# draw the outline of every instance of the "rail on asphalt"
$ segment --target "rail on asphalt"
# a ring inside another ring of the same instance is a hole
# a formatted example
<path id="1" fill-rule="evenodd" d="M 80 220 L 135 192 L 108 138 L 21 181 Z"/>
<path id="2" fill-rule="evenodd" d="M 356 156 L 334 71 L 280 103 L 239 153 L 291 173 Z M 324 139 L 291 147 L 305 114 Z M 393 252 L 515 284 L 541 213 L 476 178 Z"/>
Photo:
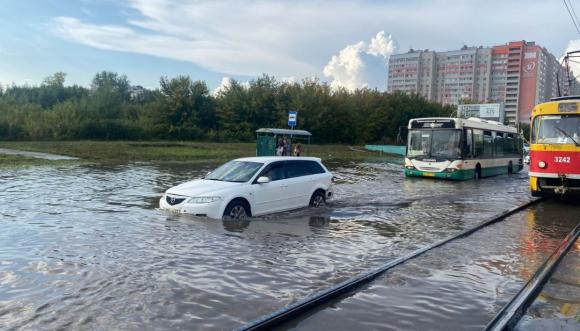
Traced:
<path id="1" fill-rule="evenodd" d="M 513 330 L 521 318 L 526 312 L 529 307 L 534 301 L 560 262 L 577 240 L 580 233 L 580 222 L 575 227 L 566 237 L 552 254 L 540 267 L 525 285 L 496 315 L 492 321 L 486 326 L 485 331 L 496 331 Z"/>
<path id="2" fill-rule="evenodd" d="M 329 288 L 316 293 L 270 314 L 261 317 L 235 330 L 243 331 L 250 330 L 267 330 L 290 320 L 314 308 L 338 297 L 372 281 L 382 274 L 396 266 L 452 241 L 468 236 L 477 231 L 488 226 L 503 220 L 509 216 L 522 210 L 544 199 L 540 198 L 531 201 L 503 212 L 471 228 L 465 230 L 457 234 L 436 242 L 432 244 L 390 261 L 383 265 L 343 282 Z"/>

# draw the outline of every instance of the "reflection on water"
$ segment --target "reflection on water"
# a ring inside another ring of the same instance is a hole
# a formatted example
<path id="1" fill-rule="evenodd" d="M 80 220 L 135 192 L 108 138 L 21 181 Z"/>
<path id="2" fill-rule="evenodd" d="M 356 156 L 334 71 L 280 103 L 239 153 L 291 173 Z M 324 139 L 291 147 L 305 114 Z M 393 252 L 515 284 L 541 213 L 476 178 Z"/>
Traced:
<path id="1" fill-rule="evenodd" d="M 325 210 L 306 209 L 257 218 L 247 221 L 220 221 L 170 214 L 157 210 L 158 199 L 167 188 L 184 181 L 204 175 L 215 164 L 177 165 L 138 164 L 107 166 L 47 167 L 1 171 L 0 181 L 0 325 L 10 329 L 79 329 L 182 329 L 233 328 L 380 264 L 392 258 L 457 232 L 499 212 L 529 199 L 526 174 L 492 178 L 477 182 L 451 182 L 403 178 L 400 159 L 373 159 L 363 163 L 336 162 L 329 165 L 339 179 L 335 189 L 336 197 Z M 359 313 L 355 308 L 352 317 Z"/>
<path id="2" fill-rule="evenodd" d="M 580 245 L 576 244 L 578 246 L 565 257 L 550 280 L 545 286 L 543 290 L 518 325 L 517 330 L 545 330 L 549 329 L 558 330 L 580 330 Z"/>
<path id="3" fill-rule="evenodd" d="M 314 330 L 323 328 L 352 329 L 359 328 L 389 330 L 415 329 L 420 330 L 448 330 L 452 329 L 481 330 L 506 303 L 510 300 L 554 250 L 577 223 L 580 218 L 580 208 L 572 205 L 566 206 L 559 203 L 548 202 L 509 217 L 506 221 L 488 227 L 468 237 L 433 250 L 392 270 L 366 288 L 321 309 L 315 314 L 285 326 L 281 329 L 296 327 L 300 329 Z M 578 281 L 578 261 L 570 261 L 554 277 L 551 283 L 574 280 Z M 573 297 L 563 309 L 577 314 L 576 305 L 580 303 L 577 291 L 568 294 Z M 548 286 L 543 297 L 549 302 L 548 296 L 557 292 Z M 574 330 L 580 326 L 575 322 Z M 573 255 L 566 258 L 573 259 Z"/>

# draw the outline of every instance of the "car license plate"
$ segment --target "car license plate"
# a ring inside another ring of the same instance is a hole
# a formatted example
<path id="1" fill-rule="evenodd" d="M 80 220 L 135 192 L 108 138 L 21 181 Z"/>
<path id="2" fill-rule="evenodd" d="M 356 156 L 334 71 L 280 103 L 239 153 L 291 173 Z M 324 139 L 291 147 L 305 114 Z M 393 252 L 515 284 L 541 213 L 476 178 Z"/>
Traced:
<path id="1" fill-rule="evenodd" d="M 434 177 L 435 176 L 434 173 L 423 173 L 423 176 L 428 177 Z"/>

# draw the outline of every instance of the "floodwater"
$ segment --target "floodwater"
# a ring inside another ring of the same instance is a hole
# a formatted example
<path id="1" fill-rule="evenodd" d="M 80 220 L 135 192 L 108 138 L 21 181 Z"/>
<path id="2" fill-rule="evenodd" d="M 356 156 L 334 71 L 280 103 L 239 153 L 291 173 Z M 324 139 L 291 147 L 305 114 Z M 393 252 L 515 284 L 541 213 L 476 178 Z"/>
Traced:
<path id="1" fill-rule="evenodd" d="M 580 330 L 580 241 L 576 240 L 576 245 L 563 259 L 550 279 L 518 325 L 517 330 L 544 331 L 544 330 L 575 331 Z"/>
<path id="2" fill-rule="evenodd" d="M 313 315 L 284 326 L 285 329 L 297 328 L 303 330 L 337 329 L 424 330 L 482 330 L 511 299 L 559 245 L 561 241 L 574 227 L 580 218 L 580 207 L 549 201 L 510 216 L 504 221 L 485 228 L 468 237 L 450 243 L 428 252 L 386 273 L 376 281 L 354 293 L 321 308 Z M 576 304 L 576 314 L 580 301 L 577 295 L 580 287 L 577 270 L 573 267 L 575 260 L 562 263 L 563 269 L 551 280 L 576 280 L 564 288 L 560 284 L 556 291 L 575 290 L 567 292 L 567 299 Z M 558 321 L 545 321 L 539 330 L 556 329 L 560 330 Z M 578 330 L 580 321 L 574 321 L 573 311 L 566 322 L 573 326 L 573 330 Z M 564 259 L 573 259 L 575 254 L 571 252 Z M 558 304 L 550 298 L 545 299 L 552 304 Z M 549 284 L 544 292 L 551 293 Z"/>
<path id="3" fill-rule="evenodd" d="M 157 210 L 159 198 L 167 188 L 204 174 L 216 164 L 176 165 L 141 163 L 109 166 L 42 167 L 0 170 L 0 329 L 108 329 L 138 330 L 215 329 L 234 328 L 399 256 L 458 232 L 500 212 L 529 200 L 526 173 L 496 177 L 479 181 L 453 182 L 403 178 L 400 158 L 375 158 L 362 162 L 335 162 L 327 164 L 339 180 L 335 187 L 336 198 L 323 210 L 299 210 L 241 222 L 204 219 L 185 215 L 176 215 Z M 461 246 L 427 257 L 423 266 L 418 260 L 401 268 L 400 276 L 384 278 L 399 288 L 412 283 L 404 278 L 434 276 L 454 285 L 455 273 L 444 269 L 454 267 L 456 258 L 470 266 L 456 272 L 476 279 L 481 271 L 494 277 L 479 282 L 487 284 L 473 290 L 467 284 L 446 290 L 479 292 L 478 301 L 472 304 L 473 297 L 465 295 L 455 303 L 473 312 L 482 306 L 499 308 L 506 296 L 483 297 L 500 289 L 508 294 L 530 274 L 519 270 L 536 266 L 525 262 L 538 257 L 517 249 L 519 236 L 557 238 L 567 225 L 524 226 L 502 225 L 501 238 L 491 228 L 471 244 L 463 243 L 470 253 L 460 252 Z M 333 310 L 332 321 L 335 329 L 347 329 L 362 319 L 361 314 L 368 310 L 363 325 L 384 329 L 392 321 L 382 319 L 388 310 L 412 324 L 393 324 L 405 329 L 422 327 L 424 321 L 415 317 L 442 314 L 429 312 L 442 298 L 436 285 L 428 284 L 415 292 L 425 304 L 397 311 L 398 303 L 406 301 L 404 291 L 373 294 L 385 308 L 378 316 L 367 309 L 372 301 L 365 301 L 349 309 Z M 544 214 L 559 220 L 558 206 L 541 213 L 534 208 L 523 218 L 545 221 Z M 323 324 L 307 319 L 294 326 L 305 329 Z M 480 326 L 481 320 L 467 318 L 466 323 Z M 507 269 L 505 277 L 496 276 L 497 270 Z M 318 316 L 326 321 L 325 309 Z M 510 245 L 509 255 L 502 244 Z M 468 258 L 482 263 L 469 264 Z M 548 251 L 551 245 L 539 245 Z"/>
<path id="4" fill-rule="evenodd" d="M 45 159 L 50 160 L 78 160 L 78 158 L 74 157 L 46 153 L 17 150 L 12 149 L 0 148 L 0 154 L 13 155 L 17 155 L 29 157 Z"/>

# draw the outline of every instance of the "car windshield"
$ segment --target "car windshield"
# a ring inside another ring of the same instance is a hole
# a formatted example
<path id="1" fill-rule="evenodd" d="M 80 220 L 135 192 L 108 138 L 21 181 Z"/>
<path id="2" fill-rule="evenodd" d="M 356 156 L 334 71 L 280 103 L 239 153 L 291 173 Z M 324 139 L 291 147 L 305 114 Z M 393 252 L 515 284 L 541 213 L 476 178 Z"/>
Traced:
<path id="1" fill-rule="evenodd" d="M 413 158 L 434 158 L 455 159 L 460 157 L 460 130 L 413 130 L 409 132 L 407 156 Z"/>
<path id="2" fill-rule="evenodd" d="M 537 117 L 534 121 L 534 130 L 538 132 L 534 136 L 533 143 L 567 144 L 573 144 L 580 145 L 580 115 L 546 115 Z"/>
<path id="3" fill-rule="evenodd" d="M 263 163 L 256 162 L 240 161 L 231 161 L 224 164 L 216 169 L 205 177 L 205 179 L 210 180 L 222 181 L 231 182 L 246 182 L 250 180 L 263 165 Z"/>

